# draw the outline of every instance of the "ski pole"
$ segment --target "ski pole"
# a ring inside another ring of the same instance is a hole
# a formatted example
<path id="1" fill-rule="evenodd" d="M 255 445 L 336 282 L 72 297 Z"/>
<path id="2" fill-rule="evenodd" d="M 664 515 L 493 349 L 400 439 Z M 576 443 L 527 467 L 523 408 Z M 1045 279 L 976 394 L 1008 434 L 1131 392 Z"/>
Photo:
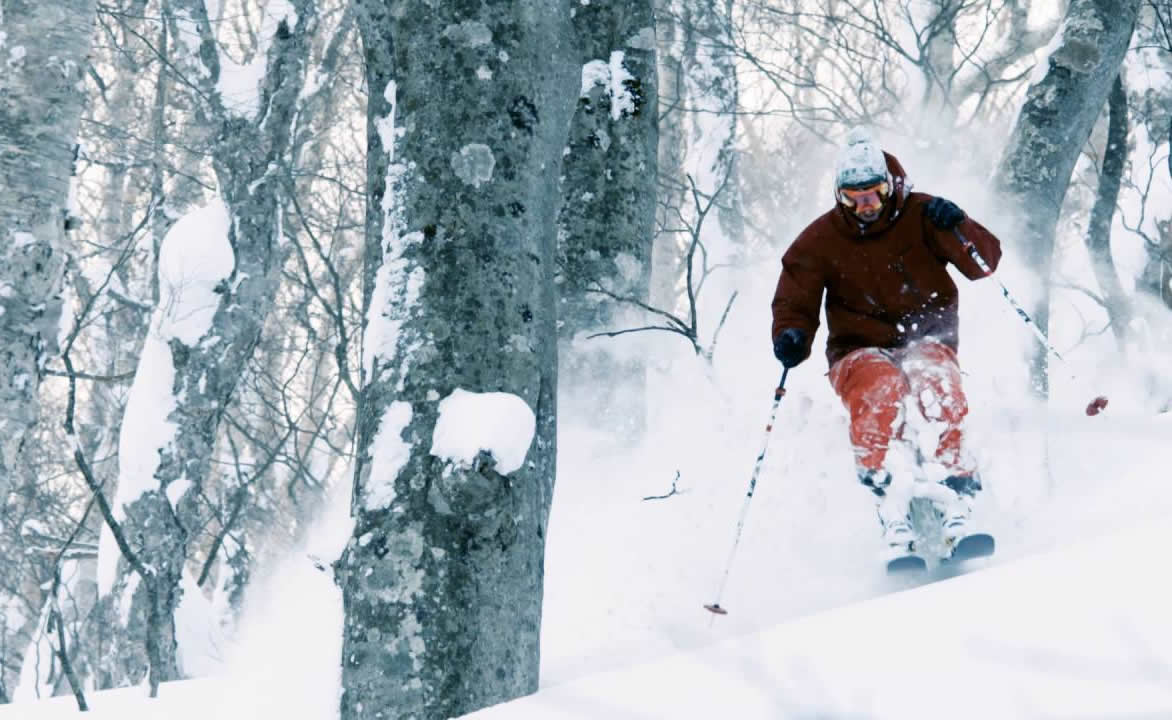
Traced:
<path id="1" fill-rule="evenodd" d="M 1061 361 L 1065 363 L 1065 358 L 1055 349 L 1044 332 L 1011 294 L 1006 286 L 998 278 L 997 282 L 1005 298 L 1019 317 L 1031 328 L 1038 339 L 1048 351 Z M 964 236 L 958 228 L 954 228 L 954 232 L 970 256 L 987 276 L 991 276 L 993 271 L 980 254 L 975 245 Z"/>
<path id="2" fill-rule="evenodd" d="M 733 543 L 715 599 L 713 603 L 704 605 L 704 608 L 717 615 L 726 615 L 727 611 L 721 607 L 720 602 L 740 540 L 750 504 L 754 493 L 757 480 L 767 451 L 771 433 L 781 399 L 785 394 L 785 385 L 789 368 L 785 368 L 778 387 L 775 392 L 769 421 L 766 427 L 762 448 L 755 462 L 747 492 L 738 520 Z"/>
<path id="3" fill-rule="evenodd" d="M 1005 285 L 998 278 L 997 282 L 1004 297 L 1018 316 L 1029 326 L 1043 346 L 1060 361 L 1065 364 L 1066 360 L 1054 347 L 1046 334 L 1013 296 Z M 954 228 L 953 232 L 969 255 L 983 272 L 988 276 L 992 275 L 993 271 L 983 258 L 974 244 L 964 236 L 958 228 Z M 1100 411 L 1106 408 L 1108 401 L 1105 396 L 1097 396 L 1087 407 L 1086 411 L 1087 415 L 1096 415 Z"/>

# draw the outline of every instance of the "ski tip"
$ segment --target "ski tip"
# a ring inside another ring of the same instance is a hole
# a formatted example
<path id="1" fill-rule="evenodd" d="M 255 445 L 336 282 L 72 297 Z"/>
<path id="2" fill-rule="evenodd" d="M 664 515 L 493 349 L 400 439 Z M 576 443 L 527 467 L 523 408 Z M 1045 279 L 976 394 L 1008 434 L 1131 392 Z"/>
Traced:
<path id="1" fill-rule="evenodd" d="M 890 560 L 887 564 L 886 568 L 888 575 L 899 575 L 911 573 L 917 573 L 927 569 L 926 561 L 921 557 L 913 555 L 906 555 Z"/>
<path id="2" fill-rule="evenodd" d="M 727 611 L 723 608 L 717 603 L 711 604 L 705 604 L 703 607 L 710 612 L 717 615 L 728 615 Z"/>
<path id="3" fill-rule="evenodd" d="M 957 544 L 949 561 L 960 561 L 990 556 L 994 554 L 996 546 L 994 538 L 987 534 L 977 534 L 963 537 Z"/>

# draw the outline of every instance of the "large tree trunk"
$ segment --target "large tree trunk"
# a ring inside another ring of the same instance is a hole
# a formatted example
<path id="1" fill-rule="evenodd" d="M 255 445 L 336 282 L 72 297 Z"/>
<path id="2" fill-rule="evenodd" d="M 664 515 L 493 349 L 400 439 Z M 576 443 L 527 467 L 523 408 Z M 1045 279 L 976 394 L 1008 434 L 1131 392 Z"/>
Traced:
<path id="1" fill-rule="evenodd" d="M 560 354 L 560 385 L 573 391 L 576 406 L 588 416 L 630 438 L 637 437 L 644 426 L 645 400 L 642 359 L 601 339 L 585 340 L 580 334 L 617 328 L 643 319 L 643 314 L 629 312 L 634 305 L 616 300 L 648 302 L 656 203 L 655 193 L 657 169 L 657 89 L 654 20 L 651 0 L 604 0 L 575 8 L 573 25 L 581 47 L 582 85 L 564 163 L 563 205 L 559 217 L 559 328 L 563 342 Z"/>
<path id="2" fill-rule="evenodd" d="M 1129 299 L 1123 289 L 1113 261 L 1110 245 L 1112 223 L 1116 210 L 1121 183 L 1128 153 L 1128 102 L 1122 76 L 1118 75 L 1113 84 L 1108 103 L 1108 129 L 1095 204 L 1092 209 L 1086 241 L 1102 298 L 1107 311 L 1112 330 L 1121 345 L 1126 339 L 1131 315 Z"/>
<path id="3" fill-rule="evenodd" d="M 341 718 L 448 719 L 537 689 L 545 530 L 555 470 L 556 329 L 553 279 L 561 160 L 579 80 L 567 3 L 526 0 L 491 3 L 436 3 L 415 1 L 363 3 L 361 20 L 370 93 L 368 142 L 369 202 L 366 285 L 369 308 L 365 330 L 353 513 L 356 529 L 337 565 L 345 612 Z M 466 454 L 444 448 L 440 403 L 450 398 L 444 421 L 471 423 L 460 435 Z M 475 406 L 466 411 L 451 406 L 461 401 Z"/>
<path id="4" fill-rule="evenodd" d="M 1056 224 L 1073 168 L 1105 102 L 1133 32 L 1140 0 L 1072 0 L 1051 54 L 1033 78 L 997 173 L 997 186 L 1019 210 L 1022 219 L 1021 256 L 1040 278 L 1041 291 L 1031 314 L 1043 332 L 1048 328 L 1050 279 Z M 1042 396 L 1048 395 L 1047 351 L 1039 346 L 1032 363 L 1032 378 L 1036 389 Z"/>
<path id="5" fill-rule="evenodd" d="M 83 85 L 95 14 L 95 0 L 0 0 L 0 239 L 0 503 L 11 487 L 10 479 L 27 430 L 36 422 L 40 381 L 46 360 L 55 353 L 62 302 L 60 292 L 66 255 L 65 218 L 75 145 L 84 103 Z"/>

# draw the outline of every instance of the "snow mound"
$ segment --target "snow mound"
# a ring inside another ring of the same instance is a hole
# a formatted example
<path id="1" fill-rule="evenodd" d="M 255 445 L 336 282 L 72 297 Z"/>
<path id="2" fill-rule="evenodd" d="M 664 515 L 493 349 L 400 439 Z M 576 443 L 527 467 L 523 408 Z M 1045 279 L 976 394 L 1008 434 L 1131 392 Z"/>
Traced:
<path id="1" fill-rule="evenodd" d="M 458 388 L 438 403 L 439 414 L 433 434 L 431 455 L 466 464 L 470 464 L 481 450 L 491 453 L 496 460 L 498 473 L 508 475 L 521 467 L 534 437 L 536 421 L 533 411 L 523 399 L 511 393 L 474 393 Z"/>
<path id="2" fill-rule="evenodd" d="M 1165 550 L 1172 541 L 1172 527 L 1136 528 L 1118 535 L 882 597 L 625 670 L 605 672 L 545 689 L 534 695 L 463 716 L 469 720 L 571 720 L 735 717 L 743 720 L 794 717 L 864 717 L 869 718 L 1172 717 L 1172 623 L 1167 622 L 1166 609 L 1172 605 L 1172 585 L 1164 580 Z M 147 701 L 142 687 L 92 694 L 93 720 L 138 720 L 146 718 L 243 720 L 257 716 L 247 704 L 227 703 L 229 681 L 216 679 L 164 684 L 157 701 Z M 51 720 L 77 716 L 72 698 L 59 699 L 0 708 L 0 719 Z M 707 598 L 696 598 L 696 624 L 718 622 L 699 607 Z M 326 719 L 334 714 L 319 709 L 301 717 Z M 258 692 L 255 683 L 241 683 L 234 691 Z"/>

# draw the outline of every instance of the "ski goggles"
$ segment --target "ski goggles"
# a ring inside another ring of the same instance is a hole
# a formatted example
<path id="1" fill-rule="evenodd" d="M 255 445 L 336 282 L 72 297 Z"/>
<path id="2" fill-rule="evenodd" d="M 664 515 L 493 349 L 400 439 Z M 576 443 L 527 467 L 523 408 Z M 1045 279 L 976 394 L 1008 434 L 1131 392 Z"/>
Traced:
<path id="1" fill-rule="evenodd" d="M 849 208 L 860 207 L 870 207 L 883 204 L 889 196 L 890 188 L 886 180 L 872 185 L 860 188 L 839 188 L 838 197 L 840 203 Z"/>

